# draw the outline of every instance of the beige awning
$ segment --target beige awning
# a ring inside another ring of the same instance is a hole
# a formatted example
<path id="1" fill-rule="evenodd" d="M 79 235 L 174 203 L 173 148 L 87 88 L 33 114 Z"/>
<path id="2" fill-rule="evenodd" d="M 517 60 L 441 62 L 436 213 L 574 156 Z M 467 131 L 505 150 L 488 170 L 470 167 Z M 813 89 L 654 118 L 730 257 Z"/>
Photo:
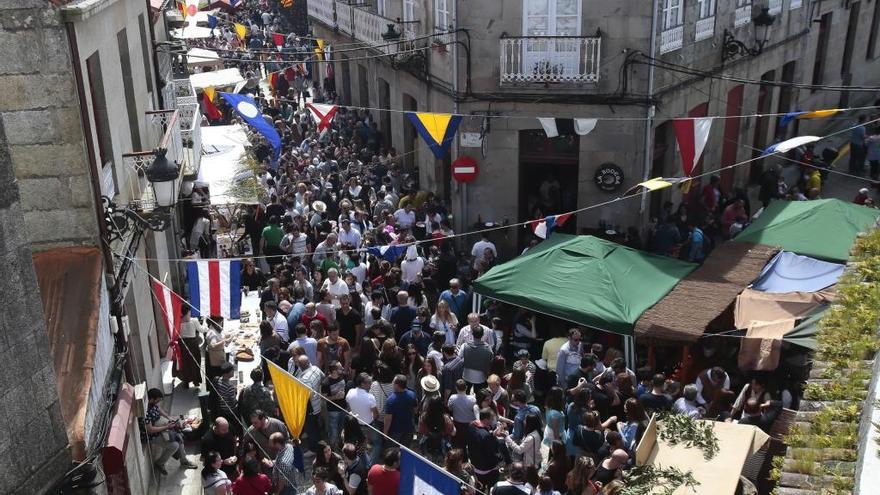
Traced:
<path id="1" fill-rule="evenodd" d="M 830 303 L 834 300 L 836 291 L 833 286 L 821 291 L 815 292 L 768 293 L 746 288 L 737 298 L 734 311 L 735 327 L 741 329 L 748 329 L 753 321 L 762 322 L 799 319 L 811 314 L 821 305 Z"/>

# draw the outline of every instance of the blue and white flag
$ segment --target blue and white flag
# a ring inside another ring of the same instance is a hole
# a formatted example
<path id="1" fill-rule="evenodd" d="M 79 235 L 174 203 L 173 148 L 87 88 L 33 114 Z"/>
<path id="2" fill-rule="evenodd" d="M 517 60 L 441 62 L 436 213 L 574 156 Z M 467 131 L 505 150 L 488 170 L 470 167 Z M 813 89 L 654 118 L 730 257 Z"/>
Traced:
<path id="1" fill-rule="evenodd" d="M 272 162 L 273 169 L 277 168 L 278 161 L 281 151 L 281 138 L 277 131 L 266 119 L 260 111 L 255 101 L 250 97 L 246 95 L 221 92 L 219 93 L 245 121 L 266 138 L 269 143 L 273 148 L 275 152 Z"/>
<path id="2" fill-rule="evenodd" d="M 407 249 L 407 246 L 401 245 L 385 245 L 387 246 L 371 247 L 367 247 L 367 252 L 391 263 L 393 263 L 405 253 Z"/>
<path id="3" fill-rule="evenodd" d="M 410 452 L 401 448 L 400 476 L 399 495 L 460 495 L 461 481 L 436 466 L 426 462 Z"/>

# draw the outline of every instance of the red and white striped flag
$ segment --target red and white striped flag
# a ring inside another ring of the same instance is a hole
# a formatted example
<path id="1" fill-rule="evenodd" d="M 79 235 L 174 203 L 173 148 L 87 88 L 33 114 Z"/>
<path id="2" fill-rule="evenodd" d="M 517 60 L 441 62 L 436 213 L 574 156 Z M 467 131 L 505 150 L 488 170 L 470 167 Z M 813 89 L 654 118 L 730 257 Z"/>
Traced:
<path id="1" fill-rule="evenodd" d="M 177 294 L 169 288 L 154 278 L 152 281 L 152 288 L 158 304 L 162 313 L 164 322 L 169 339 L 169 348 L 170 358 L 180 367 L 182 364 L 182 357 L 178 342 L 181 325 L 183 299 Z"/>

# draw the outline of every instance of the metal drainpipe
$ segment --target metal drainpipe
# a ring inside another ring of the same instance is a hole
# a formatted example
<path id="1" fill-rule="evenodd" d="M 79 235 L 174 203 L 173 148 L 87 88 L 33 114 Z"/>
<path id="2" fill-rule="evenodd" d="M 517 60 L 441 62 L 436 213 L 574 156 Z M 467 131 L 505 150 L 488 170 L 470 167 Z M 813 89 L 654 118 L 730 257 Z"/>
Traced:
<path id="1" fill-rule="evenodd" d="M 107 245 L 103 241 L 109 238 L 107 227 L 104 220 L 101 186 L 98 169 L 96 169 L 97 157 L 91 135 L 92 135 L 88 109 L 84 88 L 84 82 L 75 28 L 72 23 L 66 21 L 65 26 L 68 37 L 69 48 L 79 103 L 80 117 L 89 163 L 89 176 L 92 187 L 92 194 L 95 205 L 95 216 L 99 230 L 99 243 L 104 259 L 105 276 L 110 280 L 111 284 L 109 288 L 111 300 L 115 301 L 118 284 L 113 271 L 114 264 L 112 255 Z M 113 312 L 117 322 L 117 332 L 115 338 L 116 352 L 123 352 L 126 347 L 126 339 L 121 311 L 117 310 Z M 125 369 L 126 381 L 135 384 L 131 368 L 131 360 L 125 359 Z"/>
<path id="2" fill-rule="evenodd" d="M 652 166 L 653 151 L 652 142 L 652 134 L 653 120 L 655 108 L 652 102 L 648 108 L 646 114 L 645 132 L 644 139 L 645 143 L 643 173 L 642 180 L 645 181 L 649 179 Z M 652 5 L 652 14 L 650 44 L 650 56 L 652 61 L 656 55 L 657 43 L 656 30 L 658 19 L 659 0 L 653 0 Z M 654 92 L 654 85 L 655 69 L 654 64 L 649 64 L 648 83 L 648 98 L 653 100 Z M 640 203 L 640 219 L 643 223 L 646 215 L 647 193 L 642 192 Z"/>
<path id="3" fill-rule="evenodd" d="M 457 14 L 458 8 L 458 0 L 453 0 L 452 5 L 452 17 L 454 33 L 453 52 L 452 51 L 453 61 L 453 83 L 452 87 L 453 93 L 453 113 L 458 114 L 460 109 L 458 98 L 459 86 L 459 44 L 458 19 Z M 459 221 L 461 231 L 467 230 L 468 206 L 468 187 L 466 183 L 461 183 L 459 187 L 461 219 Z M 453 152 L 450 158 L 457 157 L 459 152 L 459 138 L 454 136 L 451 149 Z"/>

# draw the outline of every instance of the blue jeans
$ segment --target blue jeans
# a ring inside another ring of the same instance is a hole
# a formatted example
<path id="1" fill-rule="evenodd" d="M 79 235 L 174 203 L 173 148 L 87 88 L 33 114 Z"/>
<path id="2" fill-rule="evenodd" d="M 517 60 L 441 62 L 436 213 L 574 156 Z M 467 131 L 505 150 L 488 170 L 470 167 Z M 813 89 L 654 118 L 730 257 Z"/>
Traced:
<path id="1" fill-rule="evenodd" d="M 337 449 L 341 444 L 341 429 L 340 427 L 345 415 L 345 413 L 331 406 L 328 411 L 327 428 L 327 432 L 332 448 Z"/>
<path id="2" fill-rule="evenodd" d="M 362 425 L 362 429 L 368 441 L 373 445 L 370 454 L 370 459 L 373 464 L 378 464 L 382 462 L 383 456 L 383 443 L 384 437 L 375 430 L 381 431 L 383 427 L 380 422 L 376 421 L 372 423 L 373 429 Z"/>

